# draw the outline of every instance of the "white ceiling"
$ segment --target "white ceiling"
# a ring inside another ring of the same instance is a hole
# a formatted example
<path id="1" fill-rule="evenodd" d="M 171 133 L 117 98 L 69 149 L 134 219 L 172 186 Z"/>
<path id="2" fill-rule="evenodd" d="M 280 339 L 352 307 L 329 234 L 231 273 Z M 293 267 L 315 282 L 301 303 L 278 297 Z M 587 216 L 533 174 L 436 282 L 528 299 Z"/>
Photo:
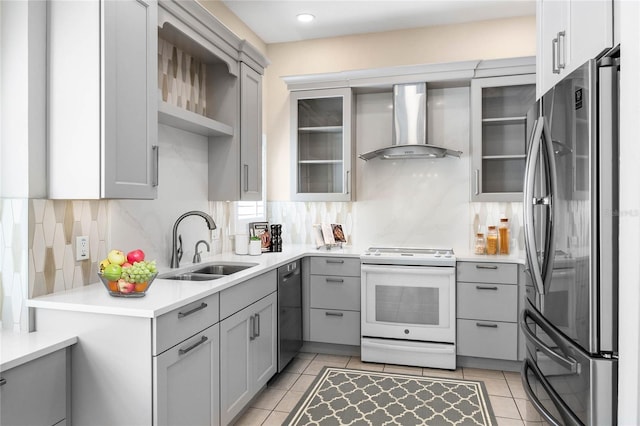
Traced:
<path id="1" fill-rule="evenodd" d="M 222 0 L 228 8 L 246 24 L 267 44 L 385 31 L 519 16 L 535 15 L 535 0 L 314 0 Z M 316 18 L 312 23 L 298 23 L 295 18 L 299 13 L 312 13 Z"/>

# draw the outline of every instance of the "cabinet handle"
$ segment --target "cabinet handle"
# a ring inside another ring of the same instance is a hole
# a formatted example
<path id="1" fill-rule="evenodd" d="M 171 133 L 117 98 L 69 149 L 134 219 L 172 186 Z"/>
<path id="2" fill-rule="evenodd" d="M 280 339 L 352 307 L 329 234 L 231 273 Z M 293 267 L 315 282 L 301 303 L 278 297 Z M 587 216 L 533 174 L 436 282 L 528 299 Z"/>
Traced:
<path id="1" fill-rule="evenodd" d="M 486 323 L 476 322 L 476 326 L 478 327 L 493 328 L 498 328 L 498 324 L 492 323 Z"/>
<path id="2" fill-rule="evenodd" d="M 338 278 L 326 278 L 326 282 L 343 283 L 344 281 L 344 279 Z"/>
<path id="3" fill-rule="evenodd" d="M 343 317 L 344 314 L 340 312 L 325 311 L 325 315 L 328 316 Z"/>
<path id="4" fill-rule="evenodd" d="M 248 187 L 249 169 L 249 168 L 248 164 L 244 164 L 244 192 L 248 192 L 249 188 Z"/>
<path id="5" fill-rule="evenodd" d="M 496 286 L 481 286 L 477 285 L 476 288 L 476 289 L 481 290 L 498 290 L 498 287 Z"/>
<path id="6" fill-rule="evenodd" d="M 498 269 L 498 266 L 494 265 L 476 265 L 476 269 L 489 269 L 494 270 Z"/>
<path id="7" fill-rule="evenodd" d="M 345 173 L 345 194 L 349 194 L 350 193 L 349 188 L 349 176 L 350 172 L 348 169 Z"/>
<path id="8" fill-rule="evenodd" d="M 200 340 L 192 345 L 184 349 L 179 349 L 179 355 L 183 355 L 189 352 L 207 341 L 209 339 L 205 336 L 202 336 Z"/>
<path id="9" fill-rule="evenodd" d="M 479 195 L 480 189 L 480 173 L 479 169 L 475 169 L 475 195 Z"/>
<path id="10" fill-rule="evenodd" d="M 260 336 L 260 316 L 259 314 L 255 314 L 254 329 L 254 338 Z"/>
<path id="11" fill-rule="evenodd" d="M 249 336 L 250 340 L 254 340 L 256 336 L 255 335 L 255 318 L 254 316 L 250 316 L 249 319 L 249 330 L 250 334 Z"/>
<path id="12" fill-rule="evenodd" d="M 202 302 L 199 306 L 192 309 L 186 312 L 179 312 L 178 314 L 178 318 L 182 318 L 192 314 L 207 307 L 208 306 L 206 303 Z"/>
<path id="13" fill-rule="evenodd" d="M 552 72 L 555 74 L 559 74 L 560 70 L 557 64 L 558 62 L 558 39 L 557 37 L 553 39 L 552 40 Z"/>
<path id="14" fill-rule="evenodd" d="M 566 40 L 566 35 L 565 31 L 560 31 L 557 36 L 558 54 L 558 63 L 557 61 L 558 73 L 562 69 L 564 69 L 566 65 L 566 45 L 565 38 Z"/>
<path id="15" fill-rule="evenodd" d="M 152 185 L 153 187 L 157 187 L 159 183 L 159 146 L 157 145 L 153 145 L 152 148 L 154 171 L 152 181 Z"/>
<path id="16" fill-rule="evenodd" d="M 326 263 L 331 264 L 343 264 L 344 262 L 344 260 L 340 259 L 326 259 Z"/>
<path id="17" fill-rule="evenodd" d="M 7 382 L 5 378 L 0 378 L 0 386 L 2 386 L 6 384 Z"/>

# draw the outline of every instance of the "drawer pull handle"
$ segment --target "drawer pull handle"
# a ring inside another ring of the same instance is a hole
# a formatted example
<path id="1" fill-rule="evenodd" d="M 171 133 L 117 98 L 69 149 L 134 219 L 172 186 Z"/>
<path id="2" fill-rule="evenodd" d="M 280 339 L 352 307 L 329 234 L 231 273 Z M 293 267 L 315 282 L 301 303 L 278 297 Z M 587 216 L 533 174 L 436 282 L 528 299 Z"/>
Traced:
<path id="1" fill-rule="evenodd" d="M 336 312 L 326 311 L 325 314 L 327 316 L 343 317 L 344 314 L 340 312 Z"/>
<path id="2" fill-rule="evenodd" d="M 249 337 L 250 341 L 255 339 L 255 316 L 250 316 L 249 319 Z"/>
<path id="3" fill-rule="evenodd" d="M 179 355 L 183 355 L 189 352 L 207 341 L 209 339 L 205 336 L 202 336 L 200 340 L 194 344 L 190 346 L 185 349 L 179 349 Z"/>
<path id="4" fill-rule="evenodd" d="M 498 328 L 498 324 L 492 323 L 486 323 L 476 322 L 476 326 L 478 327 L 493 328 Z"/>
<path id="5" fill-rule="evenodd" d="M 336 278 L 326 278 L 326 282 L 343 283 L 344 281 L 344 279 Z"/>
<path id="6" fill-rule="evenodd" d="M 498 290 L 498 287 L 496 286 L 482 286 L 478 285 L 477 284 L 476 289 L 481 290 Z"/>
<path id="7" fill-rule="evenodd" d="M 202 302 L 199 306 L 194 308 L 189 311 L 182 313 L 184 312 L 179 312 L 178 314 L 178 318 L 182 318 L 192 314 L 207 307 L 208 306 L 206 303 Z"/>
<path id="8" fill-rule="evenodd" d="M 498 266 L 494 265 L 476 265 L 476 269 L 489 269 L 494 270 L 498 269 Z"/>
<path id="9" fill-rule="evenodd" d="M 0 386 L 5 385 L 7 382 L 5 378 L 0 378 Z"/>
<path id="10" fill-rule="evenodd" d="M 344 262 L 344 260 L 340 259 L 326 259 L 326 263 L 331 264 L 343 264 Z"/>
<path id="11" fill-rule="evenodd" d="M 254 333 L 254 338 L 260 336 L 260 316 L 259 314 L 255 314 L 255 318 L 254 325 L 255 326 Z"/>

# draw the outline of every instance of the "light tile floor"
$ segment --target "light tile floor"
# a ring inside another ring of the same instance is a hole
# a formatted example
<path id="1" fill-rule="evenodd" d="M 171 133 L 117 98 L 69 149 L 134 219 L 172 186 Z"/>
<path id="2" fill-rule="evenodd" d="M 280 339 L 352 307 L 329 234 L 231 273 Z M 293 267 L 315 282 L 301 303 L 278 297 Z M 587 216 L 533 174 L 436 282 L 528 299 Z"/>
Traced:
<path id="1" fill-rule="evenodd" d="M 482 380 L 485 384 L 498 426 L 541 426 L 546 425 L 528 400 L 521 383 L 519 373 L 469 368 L 459 368 L 454 371 L 384 364 L 364 363 L 357 357 L 304 353 L 300 353 L 253 401 L 251 405 L 236 422 L 235 426 L 281 425 L 324 366 L 344 367 L 363 370 L 393 372 L 436 377 L 447 377 L 465 379 Z"/>

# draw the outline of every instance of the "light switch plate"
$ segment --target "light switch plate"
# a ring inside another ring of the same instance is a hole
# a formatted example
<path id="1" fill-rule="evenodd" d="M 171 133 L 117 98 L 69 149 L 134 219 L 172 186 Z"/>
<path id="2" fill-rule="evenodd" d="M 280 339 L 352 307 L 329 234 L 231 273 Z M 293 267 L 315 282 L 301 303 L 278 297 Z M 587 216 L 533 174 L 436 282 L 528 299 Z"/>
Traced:
<path id="1" fill-rule="evenodd" d="M 78 261 L 85 260 L 89 259 L 89 240 L 88 236 L 77 236 L 76 239 L 76 260 Z"/>

